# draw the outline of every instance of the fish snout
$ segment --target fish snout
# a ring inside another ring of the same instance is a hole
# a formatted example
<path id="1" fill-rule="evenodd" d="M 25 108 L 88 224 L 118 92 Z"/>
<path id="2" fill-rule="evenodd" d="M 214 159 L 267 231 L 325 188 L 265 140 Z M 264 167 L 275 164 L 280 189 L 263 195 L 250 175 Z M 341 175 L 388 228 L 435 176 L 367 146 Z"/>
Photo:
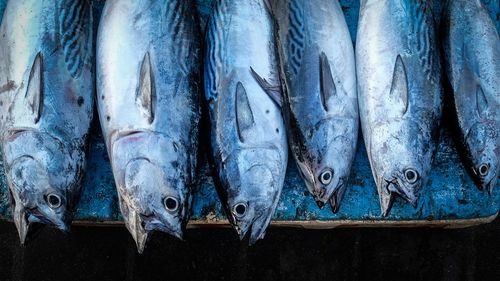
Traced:
<path id="1" fill-rule="evenodd" d="M 249 245 L 254 245 L 258 240 L 263 239 L 266 233 L 267 228 L 270 223 L 273 213 L 274 213 L 274 209 L 268 209 L 254 220 L 252 224 L 250 226 L 247 232 L 248 234 L 248 241 Z M 240 239 L 241 239 L 245 236 L 240 235 Z"/>
<path id="2" fill-rule="evenodd" d="M 340 207 L 340 203 L 344 195 L 347 188 L 346 180 L 343 178 L 341 178 L 338 183 L 331 196 L 329 200 L 331 208 L 333 213 L 337 213 L 339 211 Z"/>

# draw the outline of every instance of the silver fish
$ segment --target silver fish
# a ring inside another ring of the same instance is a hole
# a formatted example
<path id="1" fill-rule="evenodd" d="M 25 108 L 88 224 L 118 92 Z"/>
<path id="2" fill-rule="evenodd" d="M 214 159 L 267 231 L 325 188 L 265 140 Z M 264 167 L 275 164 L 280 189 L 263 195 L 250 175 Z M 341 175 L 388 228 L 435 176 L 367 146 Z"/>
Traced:
<path id="1" fill-rule="evenodd" d="M 385 217 L 390 211 L 395 195 L 399 195 L 416 208 L 420 190 L 425 186 L 430 171 L 432 159 L 437 145 L 442 107 L 441 69 L 434 21 L 427 1 L 419 0 L 364 0 L 361 4 L 356 53 L 360 116 L 364 138 L 373 174 L 378 190 L 382 213 Z"/>
<path id="2" fill-rule="evenodd" d="M 205 72 L 205 92 L 211 119 L 211 139 L 214 164 L 218 174 L 220 196 L 229 220 L 242 240 L 248 232 L 250 245 L 262 238 L 278 203 L 284 181 L 288 155 L 284 122 L 279 107 L 269 95 L 279 95 L 280 90 L 273 27 L 270 11 L 263 0 L 217 0 L 208 23 L 206 34 Z M 262 81 L 274 85 L 274 89 L 264 88 L 258 83 Z"/>
<path id="3" fill-rule="evenodd" d="M 445 8 L 442 20 L 443 28 L 443 41 L 446 69 L 452 92 L 454 109 L 458 122 L 458 132 L 456 142 L 459 146 L 466 166 L 480 189 L 491 193 L 496 184 L 500 169 L 499 161 L 500 156 L 500 39 L 494 23 L 480 0 L 450 0 Z"/>
<path id="4" fill-rule="evenodd" d="M 81 181 L 86 165 L 86 144 L 88 132 L 93 113 L 94 78 L 93 69 L 93 29 L 92 8 L 89 0 L 72 1 L 66 0 L 48 1 L 17 0 L 8 2 L 0 30 L 0 135 L 6 175 L 11 195 L 14 221 L 18 230 L 21 243 L 25 243 L 31 226 L 38 223 L 52 225 L 64 231 L 68 231 L 74 209 L 80 195 Z"/>
<path id="5" fill-rule="evenodd" d="M 138 251 L 142 252 L 152 231 L 162 231 L 182 239 L 184 229 L 189 218 L 192 188 L 195 183 L 198 145 L 198 127 L 200 115 L 199 71 L 201 63 L 199 59 L 200 39 L 192 1 L 176 0 L 135 1 L 131 0 L 107 0 L 104 8 L 98 34 L 97 55 L 98 110 L 118 193 L 120 208 L 127 227 L 136 242 Z"/>
<path id="6" fill-rule="evenodd" d="M 340 4 L 335 0 L 328 1 L 318 0 L 277 0 L 273 9 L 279 28 L 279 46 L 282 65 L 282 75 L 285 87 L 283 109 L 287 126 L 290 147 L 302 177 L 320 208 L 329 200 L 333 211 L 337 212 L 340 206 L 340 202 L 347 187 L 350 171 L 357 145 L 359 121 L 356 81 L 355 60 L 351 37 Z"/>

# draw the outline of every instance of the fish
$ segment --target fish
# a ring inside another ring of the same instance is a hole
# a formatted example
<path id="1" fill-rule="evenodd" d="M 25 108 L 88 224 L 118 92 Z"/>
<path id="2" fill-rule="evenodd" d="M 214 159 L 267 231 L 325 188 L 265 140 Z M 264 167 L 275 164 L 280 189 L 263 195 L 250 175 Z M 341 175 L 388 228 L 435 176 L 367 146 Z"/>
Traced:
<path id="1" fill-rule="evenodd" d="M 205 102 L 210 120 L 211 160 L 214 177 L 221 202 L 229 221 L 241 239 L 248 238 L 248 243 L 253 244 L 263 238 L 277 206 L 284 183 L 288 157 L 288 149 L 285 126 L 280 107 L 276 100 L 280 100 L 281 91 L 278 69 L 273 22 L 268 2 L 261 0 L 216 0 L 208 22 L 205 38 L 204 71 Z M 263 87 L 262 80 L 270 87 Z"/>
<path id="2" fill-rule="evenodd" d="M 445 72 L 448 79 L 450 102 L 454 116 L 456 133 L 454 137 L 464 165 L 480 190 L 486 190 L 490 195 L 495 187 L 499 175 L 500 167 L 499 162 L 500 154 L 500 39 L 494 23 L 484 5 L 478 0 L 468 1 L 450 0 L 445 7 L 442 19 L 442 42 L 445 65 Z"/>
<path id="3" fill-rule="evenodd" d="M 376 184 L 383 217 L 387 216 L 393 204 L 395 197 L 399 196 L 416 208 L 419 196 L 426 184 L 439 139 L 443 99 L 441 65 L 435 25 L 429 1 L 417 0 L 398 0 L 390 1 L 364 0 L 361 4 L 356 46 L 356 54 L 359 108 L 362 131 L 373 176 Z"/>
<path id="4" fill-rule="evenodd" d="M 182 239 L 189 219 L 193 191 L 197 182 L 198 151 L 201 95 L 200 91 L 201 71 L 201 37 L 192 1 L 177 0 L 159 1 L 110 0 L 105 3 L 98 32 L 97 45 L 97 93 L 99 117 L 116 185 L 120 209 L 126 226 L 135 241 L 139 253 L 143 252 L 153 231 L 158 231 Z"/>
<path id="5" fill-rule="evenodd" d="M 92 5 L 90 1 L 82 0 L 69 1 L 65 0 L 49 1 L 16 0 L 8 1 L 0 29 L 0 131 L 1 145 L 14 222 L 18 231 L 21 244 L 25 244 L 40 225 L 50 225 L 65 232 L 69 231 L 74 212 L 80 196 L 82 179 L 85 172 L 89 129 L 93 114 L 94 92 L 94 70 L 93 26 Z"/>
<path id="6" fill-rule="evenodd" d="M 279 40 L 278 47 L 280 56 L 282 84 L 285 89 L 282 109 L 284 113 L 290 147 L 301 177 L 320 208 L 329 202 L 335 214 L 339 209 L 341 200 L 348 186 L 349 177 L 357 146 L 359 121 L 354 50 L 351 37 L 339 1 L 303 0 L 277 0 L 272 8 L 277 22 Z"/>

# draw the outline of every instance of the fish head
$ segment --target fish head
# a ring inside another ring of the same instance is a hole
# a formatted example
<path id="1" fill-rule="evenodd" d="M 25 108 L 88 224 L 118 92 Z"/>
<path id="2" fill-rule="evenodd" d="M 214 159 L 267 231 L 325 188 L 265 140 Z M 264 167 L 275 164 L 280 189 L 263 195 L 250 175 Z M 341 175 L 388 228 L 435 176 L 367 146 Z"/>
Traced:
<path id="1" fill-rule="evenodd" d="M 425 184 L 426 178 L 429 171 L 433 150 L 433 145 L 429 140 L 425 142 L 425 136 L 419 132 L 425 132 L 425 129 L 415 122 L 404 120 L 400 120 L 389 124 L 378 124 L 373 127 L 369 155 L 376 182 L 383 215 L 387 216 L 393 204 L 394 196 L 398 195 L 416 208 L 420 191 Z"/>
<path id="2" fill-rule="evenodd" d="M 185 150 L 182 145 L 178 144 L 170 138 L 161 134 L 150 132 L 141 131 L 131 133 L 121 137 L 113 143 L 112 161 L 114 173 L 118 188 L 120 207 L 125 222 L 137 245 L 138 251 L 142 253 L 152 231 L 161 231 L 181 239 L 189 216 L 189 191 L 187 169 L 187 160 Z"/>
<path id="3" fill-rule="evenodd" d="M 270 149 L 247 149 L 240 152 L 238 158 L 228 159 L 225 172 L 229 176 L 225 177 L 226 187 L 226 212 L 231 223 L 235 228 L 240 238 L 243 239 L 248 236 L 250 245 L 264 237 L 266 229 L 270 222 L 278 202 L 283 182 L 279 175 L 282 173 L 281 160 L 278 152 Z"/>
<path id="4" fill-rule="evenodd" d="M 338 211 L 340 202 L 347 186 L 352 160 L 354 156 L 357 139 L 353 139 L 354 134 L 352 130 L 357 130 L 357 125 L 355 121 L 350 119 L 336 118 L 328 118 L 319 122 L 315 127 L 315 131 L 311 136 L 310 140 L 306 146 L 308 151 L 306 156 L 302 158 L 306 161 L 297 161 L 299 169 L 308 189 L 313 196 L 320 209 L 330 200 L 334 212 Z"/>
<path id="5" fill-rule="evenodd" d="M 4 140 L 4 158 L 6 166 L 6 172 L 12 201 L 14 221 L 18 230 L 21 242 L 24 244 L 29 234 L 32 226 L 38 224 L 46 224 L 54 226 L 65 232 L 69 231 L 69 226 L 79 193 L 79 185 L 82 175 L 84 155 L 78 150 L 70 151 L 64 142 L 47 134 L 32 130 L 14 130 Z"/>
<path id="6" fill-rule="evenodd" d="M 496 129 L 494 121 L 485 121 L 474 124 L 465 137 L 465 141 L 469 149 L 472 174 L 473 178 L 482 190 L 485 190 L 491 193 L 496 184 L 496 181 L 498 177 L 499 167 L 498 159 L 500 154 L 500 147 L 498 143 L 498 130 Z"/>

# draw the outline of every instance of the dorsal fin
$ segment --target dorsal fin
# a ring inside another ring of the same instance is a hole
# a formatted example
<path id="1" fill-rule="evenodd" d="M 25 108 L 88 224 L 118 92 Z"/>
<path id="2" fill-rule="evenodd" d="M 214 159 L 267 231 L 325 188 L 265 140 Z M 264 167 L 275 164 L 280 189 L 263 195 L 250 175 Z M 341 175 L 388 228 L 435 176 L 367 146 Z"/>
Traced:
<path id="1" fill-rule="evenodd" d="M 25 98 L 33 116 L 35 124 L 39 122 L 43 108 L 44 89 L 42 56 L 40 51 L 36 56 L 30 72 L 28 83 L 27 90 L 25 94 Z"/>
<path id="2" fill-rule="evenodd" d="M 259 85 L 276 104 L 277 106 L 281 108 L 282 104 L 281 86 L 279 85 L 275 86 L 270 83 L 265 79 L 255 72 L 255 71 L 251 66 L 250 70 L 252 75 Z"/>
<path id="3" fill-rule="evenodd" d="M 408 90 L 409 92 L 408 83 L 408 79 L 405 65 L 400 55 L 398 55 L 396 59 L 393 75 L 392 84 L 390 92 L 391 102 L 401 110 L 401 117 L 407 112 L 408 108 Z"/>
<path id="4" fill-rule="evenodd" d="M 321 100 L 324 108 L 327 112 L 329 110 L 328 106 L 328 102 L 333 96 L 337 95 L 337 91 L 335 83 L 333 78 L 329 61 L 325 53 L 323 51 L 320 56 L 320 90 Z"/>
<path id="5" fill-rule="evenodd" d="M 60 40 L 65 61 L 68 70 L 73 78 L 78 78 L 85 64 L 89 63 L 92 59 L 92 51 L 93 47 L 92 40 L 93 33 L 92 18 L 92 11 L 91 2 L 88 0 L 64 0 L 60 2 L 59 25 Z"/>
<path id="6" fill-rule="evenodd" d="M 154 107 L 156 96 L 155 82 L 153 74 L 152 69 L 149 52 L 148 51 L 145 55 L 141 65 L 139 84 L 136 95 L 136 101 L 142 109 L 150 124 L 154 121 L 154 117 L 155 112 Z"/>
<path id="7" fill-rule="evenodd" d="M 236 89 L 236 115 L 237 127 L 239 138 L 241 142 L 245 142 L 247 139 L 249 131 L 254 125 L 254 118 L 253 113 L 251 109 L 246 90 L 241 82 L 238 82 Z"/>

